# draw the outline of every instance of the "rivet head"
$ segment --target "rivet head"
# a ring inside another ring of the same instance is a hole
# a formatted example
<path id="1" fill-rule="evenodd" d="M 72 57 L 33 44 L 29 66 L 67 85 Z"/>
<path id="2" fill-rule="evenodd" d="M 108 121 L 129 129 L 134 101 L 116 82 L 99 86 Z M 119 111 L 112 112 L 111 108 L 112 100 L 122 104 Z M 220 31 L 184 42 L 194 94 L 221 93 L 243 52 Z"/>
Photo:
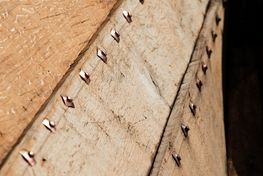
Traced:
<path id="1" fill-rule="evenodd" d="M 217 37 L 217 34 L 213 31 L 211 32 L 212 38 L 212 40 L 214 43 Z"/>
<path id="2" fill-rule="evenodd" d="M 199 79 L 196 80 L 196 85 L 199 90 L 200 92 L 203 84 L 201 80 Z"/>
<path id="3" fill-rule="evenodd" d="M 53 121 L 49 121 L 48 119 L 44 119 L 42 122 L 42 123 L 49 131 L 54 133 L 56 131 L 55 124 Z"/>
<path id="4" fill-rule="evenodd" d="M 124 18 L 126 19 L 128 23 L 131 23 L 132 21 L 132 17 L 128 11 L 124 10 L 123 13 Z"/>
<path id="5" fill-rule="evenodd" d="M 55 128 L 55 122 L 53 121 L 49 121 L 50 126 L 53 128 Z"/>
<path id="6" fill-rule="evenodd" d="M 197 109 L 196 105 L 191 102 L 190 101 L 189 107 L 193 115 L 197 114 L 196 113 L 196 107 Z"/>
<path id="7" fill-rule="evenodd" d="M 202 66 L 202 70 L 204 73 L 205 75 L 208 69 L 208 66 L 207 65 L 203 63 Z"/>
<path id="8" fill-rule="evenodd" d="M 208 48 L 210 47 L 206 46 L 206 51 L 208 58 L 211 58 L 212 50 Z"/>
<path id="9" fill-rule="evenodd" d="M 103 51 L 101 49 L 97 49 L 97 55 L 106 65 L 107 61 L 107 54 Z"/>
<path id="10" fill-rule="evenodd" d="M 73 99 L 72 99 L 68 96 L 61 95 L 62 100 L 65 106 L 66 104 L 67 107 L 74 108 L 75 108 L 75 106 L 73 102 Z"/>
<path id="11" fill-rule="evenodd" d="M 30 166 L 34 166 L 36 164 L 36 160 L 34 158 L 34 153 L 31 151 L 29 151 L 24 149 L 19 152 L 22 157 Z"/>
<path id="12" fill-rule="evenodd" d="M 179 154 L 172 154 L 172 156 L 176 163 L 179 168 L 181 164 L 181 158 Z"/>
<path id="13" fill-rule="evenodd" d="M 82 70 L 80 70 L 79 75 L 82 80 L 87 84 L 91 83 L 90 82 L 90 78 L 88 74 L 85 74 L 87 73 Z"/>
<path id="14" fill-rule="evenodd" d="M 181 129 L 185 137 L 188 137 L 188 133 L 190 129 L 187 125 L 182 124 L 181 127 Z"/>
<path id="15" fill-rule="evenodd" d="M 120 39 L 120 35 L 116 30 L 112 29 L 111 31 L 111 35 L 114 39 L 115 41 L 119 43 Z"/>

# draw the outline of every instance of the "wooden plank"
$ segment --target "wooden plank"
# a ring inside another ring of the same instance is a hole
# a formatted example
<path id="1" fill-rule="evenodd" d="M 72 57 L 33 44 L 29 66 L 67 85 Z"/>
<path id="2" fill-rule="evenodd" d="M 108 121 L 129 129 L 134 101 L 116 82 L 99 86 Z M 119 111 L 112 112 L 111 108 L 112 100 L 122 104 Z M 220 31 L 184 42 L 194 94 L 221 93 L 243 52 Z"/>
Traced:
<path id="1" fill-rule="evenodd" d="M 55 175 L 146 175 L 149 171 L 155 153 L 167 118 L 170 112 L 170 108 L 190 58 L 197 36 L 202 24 L 207 1 L 197 1 L 187 0 L 183 2 L 171 0 L 162 2 L 158 0 L 146 1 L 143 5 L 136 1 L 125 0 L 113 14 L 109 21 L 100 32 L 98 36 L 79 62 L 38 117 L 22 140 L 13 151 L 3 166 L 0 175 Z M 35 151 L 37 164 L 32 168 L 27 165 L 18 153 L 23 148 Z M 57 124 L 57 132 L 52 134 L 41 125 L 42 118 L 49 118 Z M 66 108 L 59 97 L 62 93 L 74 98 L 75 108 Z M 97 47 L 106 49 L 108 58 L 107 64 L 103 63 L 96 55 Z M 80 68 L 90 75 L 91 83 L 88 85 L 81 80 L 78 75 Z M 111 38 L 110 32 L 113 27 L 120 33 L 120 42 L 118 43 Z M 128 10 L 132 15 L 132 23 L 128 24 L 121 14 L 124 9 Z"/>
<path id="2" fill-rule="evenodd" d="M 99 0 L 59 1 L 49 0 L 47 1 L 0 1 L 0 86 L 0 163 L 11 148 L 16 142 L 23 131 L 33 118 L 43 104 L 51 94 L 57 84 L 76 59 L 81 51 L 87 44 L 91 37 L 106 18 L 117 0 L 111 0 L 103 1 Z"/>
<path id="3" fill-rule="evenodd" d="M 223 114 L 222 85 L 222 48 L 223 10 L 221 4 L 216 1 L 212 1 L 211 7 L 209 8 L 203 29 L 201 33 L 191 61 L 188 68 L 177 98 L 160 147 L 154 165 L 151 175 L 164 175 L 162 176 L 177 175 L 187 176 L 194 175 L 199 176 L 208 175 L 213 175 L 218 176 L 227 175 L 226 162 L 226 155 L 224 129 Z M 181 124 L 188 125 L 190 129 L 188 138 L 185 138 L 181 130 Z M 179 154 L 181 157 L 181 166 L 178 167 L 171 154 Z M 193 102 L 197 107 L 196 113 L 194 117 L 189 107 L 189 102 Z M 201 92 L 197 89 L 196 82 L 197 78 L 203 81 Z M 206 46 L 212 49 L 212 54 L 209 60 L 206 51 Z M 221 19 L 220 25 L 217 27 L 215 19 L 217 13 Z M 218 35 L 214 43 L 212 40 L 211 31 L 213 31 Z M 202 67 L 203 62 L 208 66 L 208 71 L 204 74 Z"/>

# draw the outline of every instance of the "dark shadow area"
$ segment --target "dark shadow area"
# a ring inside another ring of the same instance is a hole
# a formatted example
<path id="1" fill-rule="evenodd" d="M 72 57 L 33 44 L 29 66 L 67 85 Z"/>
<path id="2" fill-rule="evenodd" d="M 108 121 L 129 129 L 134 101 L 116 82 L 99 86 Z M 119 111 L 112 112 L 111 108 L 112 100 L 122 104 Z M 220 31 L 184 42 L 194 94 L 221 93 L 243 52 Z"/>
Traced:
<path id="1" fill-rule="evenodd" d="M 230 0 L 226 3 L 225 10 L 225 23 L 223 47 L 224 102 L 225 114 L 225 124 L 229 172 L 231 176 L 236 174 L 240 176 L 263 176 L 263 88 L 263 26 L 263 0 Z"/>

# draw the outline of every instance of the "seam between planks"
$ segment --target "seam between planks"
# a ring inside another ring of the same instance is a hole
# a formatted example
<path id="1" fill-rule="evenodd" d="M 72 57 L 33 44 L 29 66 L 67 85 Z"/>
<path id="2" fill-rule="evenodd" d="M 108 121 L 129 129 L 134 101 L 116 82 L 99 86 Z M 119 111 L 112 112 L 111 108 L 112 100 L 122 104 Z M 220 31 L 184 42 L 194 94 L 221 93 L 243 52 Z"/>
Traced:
<path id="1" fill-rule="evenodd" d="M 104 27 L 110 19 L 110 18 L 112 15 L 116 10 L 122 4 L 123 0 L 118 0 L 113 6 L 106 17 L 96 31 L 88 41 L 86 41 L 87 43 L 84 47 L 80 52 L 76 59 L 73 62 L 57 84 L 50 95 L 41 106 L 30 122 L 28 124 L 19 137 L 18 137 L 16 142 L 15 143 L 8 152 L 0 164 L 0 171 L 4 165 L 18 144 L 19 144 L 30 129 L 36 120 L 46 107 L 50 101 L 54 96 L 70 74 L 82 59 L 84 54 L 95 40 L 100 32 Z"/>
<path id="2" fill-rule="evenodd" d="M 196 61 L 194 57 L 196 52 L 196 49 L 199 49 L 199 45 L 204 42 L 204 39 L 202 34 L 209 14 L 209 11 L 219 3 L 222 1 L 220 0 L 210 0 L 207 5 L 205 14 L 204 15 L 204 19 L 201 27 L 199 31 L 198 36 L 195 41 L 195 42 L 190 58 L 190 60 L 183 75 L 181 80 L 180 81 L 180 85 L 178 89 L 174 100 L 171 107 L 172 107 L 169 114 L 165 125 L 163 131 L 157 150 L 153 159 L 152 165 L 148 173 L 148 175 L 154 175 L 154 176 L 159 174 L 160 169 L 164 156 L 169 144 L 169 140 L 171 132 L 171 128 L 174 126 L 170 124 L 173 123 L 173 117 L 171 117 L 175 106 L 179 96 L 182 88 L 185 83 L 184 82 L 187 73 L 191 64 Z"/>

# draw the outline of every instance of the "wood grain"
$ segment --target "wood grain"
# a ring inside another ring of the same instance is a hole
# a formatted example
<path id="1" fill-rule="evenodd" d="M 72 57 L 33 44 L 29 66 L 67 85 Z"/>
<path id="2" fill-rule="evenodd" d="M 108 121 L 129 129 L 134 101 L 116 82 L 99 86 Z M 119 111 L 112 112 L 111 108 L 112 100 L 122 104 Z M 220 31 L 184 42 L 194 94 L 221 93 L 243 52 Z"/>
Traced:
<path id="1" fill-rule="evenodd" d="M 65 73 L 74 62 L 79 54 L 108 15 L 113 6 L 117 0 L 110 0 L 104 1 L 98 0 L 56 1 L 51 0 L 45 1 L 35 0 L 31 1 L 23 0 L 25 1 L 0 1 L 0 86 L 0 163 L 12 147 L 16 142 L 23 131 L 31 121 L 40 108 L 50 95 Z"/>
<path id="2" fill-rule="evenodd" d="M 227 175 L 226 162 L 226 155 L 224 129 L 223 114 L 222 85 L 222 48 L 223 10 L 221 4 L 213 0 L 207 13 L 204 25 L 199 37 L 198 41 L 181 87 L 165 131 L 164 136 L 155 161 L 151 175 L 160 175 L 164 176 L 175 175 L 190 176 L 194 175 L 198 176 L 209 175 L 213 175 L 218 176 Z M 190 128 L 188 139 L 184 137 L 180 127 L 182 124 L 188 125 Z M 171 155 L 178 153 L 182 158 L 180 167 L 177 166 Z M 193 102 L 197 107 L 196 115 L 194 117 L 189 107 L 189 102 Z M 196 79 L 202 80 L 203 85 L 201 91 L 197 90 Z M 219 27 L 216 25 L 215 20 L 216 13 L 220 16 L 221 20 Z M 212 54 L 209 60 L 206 51 L 206 46 L 212 49 Z M 209 67 L 205 75 L 202 69 L 202 64 L 204 63 Z M 212 40 L 211 32 L 213 31 L 218 35 L 214 43 Z"/>
<path id="3" fill-rule="evenodd" d="M 207 1 L 194 1 L 190 0 L 180 1 L 169 0 L 164 2 L 158 0 L 146 1 L 143 5 L 136 1 L 127 0 L 122 3 L 112 15 L 109 21 L 99 33 L 97 37 L 88 50 L 83 54 L 82 58 L 37 118 L 22 140 L 12 152 L 4 164 L 0 175 L 84 175 L 147 175 L 151 166 L 164 127 L 183 75 L 189 62 L 194 45 L 203 21 Z M 32 168 L 27 165 L 18 153 L 23 148 L 35 151 L 37 164 Z M 57 132 L 52 134 L 42 126 L 41 122 L 45 117 L 54 121 L 57 125 Z M 66 108 L 60 98 L 61 93 L 72 97 L 76 108 Z M 96 55 L 97 46 L 107 52 L 108 60 L 106 65 Z M 78 73 L 81 68 L 90 75 L 91 83 L 88 85 L 80 79 Z M 113 27 L 120 33 L 120 42 L 118 43 L 110 37 L 110 32 Z M 132 15 L 132 23 L 128 24 L 121 14 L 124 9 L 129 11 Z"/>

